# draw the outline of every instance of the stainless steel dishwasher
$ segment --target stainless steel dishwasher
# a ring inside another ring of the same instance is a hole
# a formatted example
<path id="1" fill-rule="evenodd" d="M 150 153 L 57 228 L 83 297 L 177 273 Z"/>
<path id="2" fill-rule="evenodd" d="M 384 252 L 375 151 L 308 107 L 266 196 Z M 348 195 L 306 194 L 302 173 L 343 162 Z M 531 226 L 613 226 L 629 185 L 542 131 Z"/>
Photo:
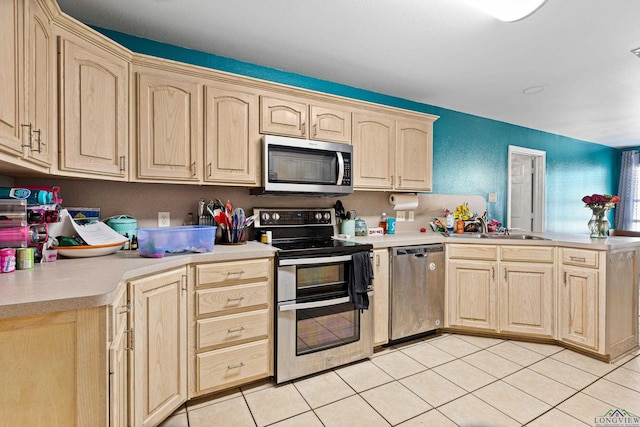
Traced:
<path id="1" fill-rule="evenodd" d="M 392 249 L 392 279 L 390 285 L 390 340 L 397 340 L 434 330 L 442 326 L 444 313 L 444 285 L 445 275 L 444 248 L 442 244 L 398 247 Z"/>

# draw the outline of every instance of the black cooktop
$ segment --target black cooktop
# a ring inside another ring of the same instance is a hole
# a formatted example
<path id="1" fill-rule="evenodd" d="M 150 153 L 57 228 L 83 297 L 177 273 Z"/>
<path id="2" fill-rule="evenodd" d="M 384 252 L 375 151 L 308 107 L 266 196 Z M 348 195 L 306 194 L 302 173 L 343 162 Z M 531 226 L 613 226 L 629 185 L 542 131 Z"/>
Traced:
<path id="1" fill-rule="evenodd" d="M 335 210 L 331 208 L 258 208 L 253 210 L 257 217 L 254 226 L 255 240 L 260 240 L 261 234 L 268 231 L 273 235 L 271 245 L 279 249 L 278 258 L 306 257 L 317 257 L 325 255 L 338 255 L 370 250 L 374 247 L 369 244 L 358 243 L 353 241 L 337 240 L 332 238 L 336 232 Z"/>

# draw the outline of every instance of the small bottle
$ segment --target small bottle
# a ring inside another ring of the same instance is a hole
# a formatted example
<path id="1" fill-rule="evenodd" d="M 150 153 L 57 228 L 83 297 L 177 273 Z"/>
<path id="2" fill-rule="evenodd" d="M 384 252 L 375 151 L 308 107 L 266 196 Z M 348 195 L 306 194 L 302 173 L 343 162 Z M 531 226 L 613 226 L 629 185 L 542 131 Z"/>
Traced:
<path id="1" fill-rule="evenodd" d="M 454 218 L 453 216 L 448 209 L 446 209 L 446 213 L 445 220 L 446 228 L 449 233 L 452 233 L 454 229 Z"/>
<path id="2" fill-rule="evenodd" d="M 381 215 L 380 221 L 379 223 L 379 227 L 383 229 L 383 233 L 386 234 L 387 234 L 387 215 L 384 211 Z"/>
<path id="3" fill-rule="evenodd" d="M 460 218 L 459 218 L 456 223 L 455 232 L 457 234 L 464 234 L 464 221 Z"/>
<path id="4" fill-rule="evenodd" d="M 130 249 L 133 250 L 137 250 L 138 248 L 138 242 L 137 235 L 133 235 L 131 240 Z"/>
<path id="5" fill-rule="evenodd" d="M 124 244 L 122 248 L 122 250 L 130 250 L 130 241 L 128 233 L 125 233 L 124 237 L 128 238 L 127 239 Z"/>

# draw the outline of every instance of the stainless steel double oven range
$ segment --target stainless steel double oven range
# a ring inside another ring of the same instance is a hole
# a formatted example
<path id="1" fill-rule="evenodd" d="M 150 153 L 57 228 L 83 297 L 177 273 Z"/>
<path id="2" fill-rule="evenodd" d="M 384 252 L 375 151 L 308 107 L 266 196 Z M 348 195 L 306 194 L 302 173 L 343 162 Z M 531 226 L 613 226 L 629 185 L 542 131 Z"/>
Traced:
<path id="1" fill-rule="evenodd" d="M 280 383 L 365 358 L 373 354 L 373 288 L 368 293 L 371 302 L 367 310 L 356 309 L 348 294 L 349 281 L 354 269 L 354 257 L 364 252 L 371 256 L 372 245 L 333 239 L 336 222 L 334 209 L 315 209 L 311 208 L 295 209 L 269 209 L 253 209 L 257 217 L 254 227 L 256 240 L 269 231 L 272 236 L 271 244 L 278 249 L 277 258 L 275 296 L 275 380 Z"/>

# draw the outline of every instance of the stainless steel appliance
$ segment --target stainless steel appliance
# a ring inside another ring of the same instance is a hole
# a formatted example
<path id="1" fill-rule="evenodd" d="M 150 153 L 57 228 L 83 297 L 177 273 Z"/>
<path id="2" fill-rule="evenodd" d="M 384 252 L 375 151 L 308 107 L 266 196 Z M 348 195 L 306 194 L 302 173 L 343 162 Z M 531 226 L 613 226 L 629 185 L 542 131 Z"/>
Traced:
<path id="1" fill-rule="evenodd" d="M 444 270 L 445 269 L 443 244 L 435 244 L 419 246 L 397 247 L 392 249 L 392 278 L 390 286 L 390 340 L 399 340 L 415 335 L 432 331 L 442 326 L 444 311 L 444 287 L 445 283 Z"/>
<path id="2" fill-rule="evenodd" d="M 278 383 L 321 371 L 368 357 L 373 354 L 373 305 L 366 310 L 357 309 L 349 295 L 349 282 L 352 275 L 358 273 L 357 269 L 362 259 L 370 260 L 372 245 L 331 239 L 335 232 L 335 209 L 254 209 L 257 218 L 254 227 L 257 241 L 263 233 L 271 232 L 273 246 L 278 247 L 275 297 L 276 303 L 275 327 L 276 355 L 275 378 Z M 373 295 L 373 289 L 369 288 L 367 294 L 370 299 Z"/>
<path id="3" fill-rule="evenodd" d="M 308 140 L 270 135 L 264 135 L 263 142 L 262 187 L 251 190 L 251 194 L 266 195 L 296 195 L 337 196 L 353 193 L 352 170 L 352 146 L 347 144 Z"/>

